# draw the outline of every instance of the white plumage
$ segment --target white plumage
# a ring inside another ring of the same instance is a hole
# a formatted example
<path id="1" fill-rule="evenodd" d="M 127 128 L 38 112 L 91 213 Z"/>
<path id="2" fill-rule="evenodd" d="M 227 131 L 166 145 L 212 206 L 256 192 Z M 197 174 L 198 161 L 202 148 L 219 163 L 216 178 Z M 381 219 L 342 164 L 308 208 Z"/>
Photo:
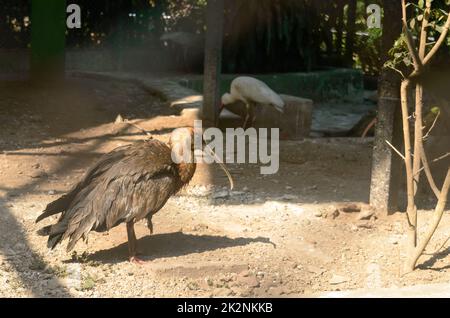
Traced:
<path id="1" fill-rule="evenodd" d="M 242 101 L 245 105 L 245 109 L 240 110 L 230 109 L 233 112 L 245 117 L 244 124 L 245 129 L 250 118 L 251 119 L 252 126 L 256 118 L 254 111 L 254 108 L 256 104 L 274 107 L 279 112 L 283 113 L 285 104 L 279 95 L 273 91 L 270 87 L 260 80 L 251 77 L 241 76 L 243 77 L 238 77 L 232 81 L 230 91 L 222 96 L 222 108 L 228 108 L 227 105 L 231 105 L 238 101 Z"/>

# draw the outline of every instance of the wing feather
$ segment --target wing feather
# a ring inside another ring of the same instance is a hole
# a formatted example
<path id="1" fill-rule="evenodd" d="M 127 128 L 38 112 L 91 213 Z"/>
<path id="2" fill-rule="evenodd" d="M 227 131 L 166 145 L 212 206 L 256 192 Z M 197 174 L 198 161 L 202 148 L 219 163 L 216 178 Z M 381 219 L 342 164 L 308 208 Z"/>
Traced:
<path id="1" fill-rule="evenodd" d="M 89 170 L 83 178 L 60 202 L 64 201 L 64 204 L 58 203 L 58 209 L 63 209 L 59 222 L 50 228 L 48 247 L 52 247 L 68 237 L 69 243 L 66 249 L 71 250 L 79 239 L 87 236 L 91 230 L 105 231 L 121 223 L 144 218 L 150 213 L 156 213 L 166 203 L 168 199 L 178 188 L 179 178 L 171 159 L 171 149 L 163 143 L 155 140 L 150 140 L 119 148 L 104 156 Z M 61 211 L 55 212 L 49 208 L 37 220 Z"/>

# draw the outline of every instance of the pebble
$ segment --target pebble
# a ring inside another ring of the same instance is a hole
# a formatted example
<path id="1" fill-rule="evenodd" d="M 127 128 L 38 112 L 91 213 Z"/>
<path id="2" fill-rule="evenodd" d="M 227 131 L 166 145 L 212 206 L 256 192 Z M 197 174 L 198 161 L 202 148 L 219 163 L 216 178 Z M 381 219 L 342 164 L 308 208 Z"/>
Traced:
<path id="1" fill-rule="evenodd" d="M 375 210 L 373 209 L 367 208 L 369 209 L 364 209 L 358 214 L 357 219 L 358 220 L 370 220 L 375 213 Z"/>
<path id="2" fill-rule="evenodd" d="M 237 282 L 240 286 L 241 285 L 251 288 L 255 288 L 259 286 L 259 283 L 256 277 L 254 276 L 248 276 L 246 277 L 238 277 L 236 280 L 236 284 Z"/>

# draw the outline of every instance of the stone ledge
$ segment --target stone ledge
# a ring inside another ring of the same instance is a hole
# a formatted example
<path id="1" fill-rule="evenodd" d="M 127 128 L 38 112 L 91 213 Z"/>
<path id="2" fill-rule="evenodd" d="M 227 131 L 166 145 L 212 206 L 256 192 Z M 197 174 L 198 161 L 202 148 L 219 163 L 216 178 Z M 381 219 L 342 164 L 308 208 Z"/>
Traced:
<path id="1" fill-rule="evenodd" d="M 256 112 L 255 128 L 280 128 L 281 133 L 286 137 L 290 139 L 301 139 L 309 136 L 311 129 L 313 106 L 313 101 L 309 99 L 288 95 L 280 94 L 286 105 L 284 114 L 282 114 L 273 108 L 268 106 L 259 108 Z M 234 113 L 227 110 L 224 110 L 220 117 L 223 126 L 241 126 L 243 121 L 244 112 L 241 111 L 245 109 L 244 105 L 241 101 L 229 106 Z"/>

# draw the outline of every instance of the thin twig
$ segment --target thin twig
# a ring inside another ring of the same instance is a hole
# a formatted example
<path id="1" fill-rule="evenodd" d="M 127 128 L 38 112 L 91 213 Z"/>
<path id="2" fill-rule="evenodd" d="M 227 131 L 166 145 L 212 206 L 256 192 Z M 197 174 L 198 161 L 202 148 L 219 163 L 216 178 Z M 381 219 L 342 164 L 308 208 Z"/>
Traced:
<path id="1" fill-rule="evenodd" d="M 361 136 L 361 138 L 365 138 L 369 132 L 371 128 L 372 129 L 375 126 L 377 122 L 377 118 L 375 117 L 368 125 L 365 129 Z"/>
<path id="2" fill-rule="evenodd" d="M 437 199 L 439 199 L 440 195 L 440 191 L 437 186 L 433 177 L 428 161 L 423 145 L 423 143 L 421 143 L 419 147 L 420 147 L 421 161 L 422 159 L 423 168 L 421 169 L 425 170 L 425 172 L 428 182 Z M 417 175 L 417 180 L 419 179 Z M 420 172 L 417 173 L 420 174 Z"/>
<path id="3" fill-rule="evenodd" d="M 435 163 L 444 159 L 450 156 L 450 152 L 448 153 L 447 153 L 431 161 L 430 163 Z M 417 172 L 421 173 L 419 172 L 423 171 L 424 168 L 423 168 Z"/>
<path id="4" fill-rule="evenodd" d="M 430 128 L 426 134 L 425 134 L 423 138 L 424 140 L 427 139 L 431 132 L 435 126 L 439 117 L 441 112 L 439 111 L 434 120 Z"/>
<path id="5" fill-rule="evenodd" d="M 401 70 L 399 70 L 394 67 L 390 65 L 387 65 L 387 67 L 399 73 L 402 77 L 403 78 L 405 79 L 406 77 Z"/>
<path id="6" fill-rule="evenodd" d="M 397 149 L 387 140 L 384 141 L 400 156 L 405 162 L 406 159 L 404 155 Z"/>
<path id="7" fill-rule="evenodd" d="M 148 136 L 152 138 L 153 138 L 152 134 L 148 132 L 148 131 L 134 123 L 133 123 L 128 120 L 124 120 L 124 124 L 125 123 L 139 130 Z"/>
<path id="8" fill-rule="evenodd" d="M 432 222 L 426 233 L 424 238 L 415 248 L 411 257 L 408 261 L 408 270 L 413 271 L 419 258 L 422 254 L 435 232 L 442 218 L 447 202 L 447 198 L 449 193 L 450 187 L 450 167 L 449 167 L 440 195 L 437 206 L 436 206 Z"/>
<path id="9" fill-rule="evenodd" d="M 433 256 L 437 254 L 439 254 L 442 249 L 447 243 L 450 239 L 450 237 L 448 237 L 444 242 L 435 252 L 431 253 L 423 253 L 423 255 Z"/>

